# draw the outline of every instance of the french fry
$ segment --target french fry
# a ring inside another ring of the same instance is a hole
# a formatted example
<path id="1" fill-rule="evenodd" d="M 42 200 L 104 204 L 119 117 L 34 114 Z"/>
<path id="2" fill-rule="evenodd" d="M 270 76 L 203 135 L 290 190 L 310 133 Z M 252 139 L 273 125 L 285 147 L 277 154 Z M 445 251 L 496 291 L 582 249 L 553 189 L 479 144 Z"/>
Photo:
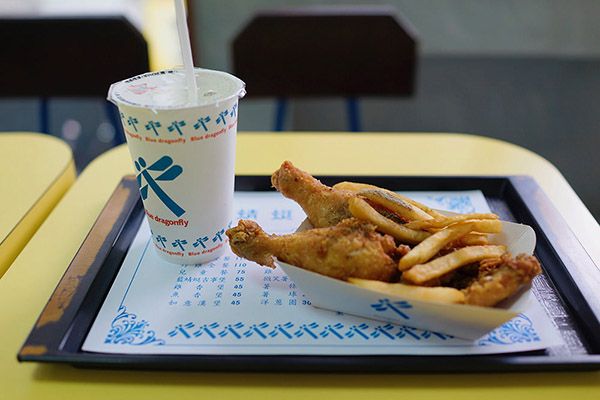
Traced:
<path id="1" fill-rule="evenodd" d="M 419 229 L 442 228 L 458 222 L 474 219 L 481 220 L 496 220 L 499 218 L 498 215 L 490 213 L 472 213 L 470 214 L 462 214 L 450 216 L 443 216 L 442 218 L 438 218 L 425 220 L 408 222 L 405 226 L 412 229 Z"/>
<path id="2" fill-rule="evenodd" d="M 336 184 L 332 187 L 335 189 L 345 190 L 354 192 L 358 192 L 362 190 L 367 190 L 371 189 L 378 190 L 383 190 L 390 193 L 390 194 L 407 203 L 411 204 L 420 209 L 429 215 L 434 218 L 444 218 L 444 215 L 428 207 L 427 206 L 412 199 L 395 192 L 380 188 L 376 186 L 368 184 L 351 182 L 344 181 Z"/>
<path id="3" fill-rule="evenodd" d="M 454 288 L 444 287 L 427 287 L 408 285 L 400 283 L 388 283 L 379 281 L 354 278 L 349 278 L 348 282 L 365 289 L 413 300 L 434 302 L 450 304 L 461 304 L 465 302 L 465 297 L 463 292 Z"/>
<path id="4" fill-rule="evenodd" d="M 505 246 L 487 245 L 489 246 L 471 246 L 462 248 L 446 255 L 435 259 L 427 263 L 415 265 L 409 270 L 404 272 L 402 276 L 402 280 L 407 283 L 421 285 L 426 283 L 458 268 L 462 266 L 488 258 L 499 257 L 506 252 Z"/>
<path id="5" fill-rule="evenodd" d="M 405 271 L 417 264 L 421 264 L 427 262 L 448 244 L 462 237 L 472 231 L 475 223 L 471 222 L 460 222 L 433 234 L 414 247 L 411 251 L 401 258 L 398 266 L 401 271 Z"/>
<path id="6" fill-rule="evenodd" d="M 468 220 L 467 222 L 473 222 L 473 231 L 481 233 L 498 233 L 502 232 L 502 222 L 499 220 L 490 219 L 486 220 Z"/>
<path id="7" fill-rule="evenodd" d="M 489 242 L 487 236 L 488 234 L 471 232 L 455 241 L 455 242 L 451 243 L 451 246 L 456 247 L 474 246 L 483 245 L 487 245 Z"/>
<path id="8" fill-rule="evenodd" d="M 367 199 L 371 202 L 383 207 L 393 212 L 409 221 L 418 220 L 422 220 L 433 219 L 430 215 L 412 204 L 394 195 L 394 193 L 383 189 L 366 189 L 358 192 L 359 195 Z"/>
<path id="9" fill-rule="evenodd" d="M 419 243 L 429 236 L 430 233 L 422 231 L 418 231 L 406 228 L 402 225 L 396 223 L 380 214 L 364 200 L 358 197 L 354 197 L 349 199 L 348 203 L 351 214 L 356 218 L 367 221 L 377 226 L 379 230 L 390 235 L 395 238 L 405 243 L 414 244 Z"/>

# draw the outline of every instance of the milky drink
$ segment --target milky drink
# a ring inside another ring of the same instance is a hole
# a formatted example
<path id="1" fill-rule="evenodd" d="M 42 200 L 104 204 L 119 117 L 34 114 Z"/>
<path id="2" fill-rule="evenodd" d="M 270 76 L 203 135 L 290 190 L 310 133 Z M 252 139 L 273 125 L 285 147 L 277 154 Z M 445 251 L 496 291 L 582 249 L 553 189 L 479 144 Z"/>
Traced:
<path id="1" fill-rule="evenodd" d="M 173 263 L 184 264 L 206 263 L 222 254 L 227 245 L 224 231 L 232 224 L 235 149 L 238 113 L 238 99 L 245 95 L 244 83 L 230 74 L 203 69 L 194 69 L 198 89 L 195 104 L 189 103 L 183 70 L 171 70 L 148 73 L 112 84 L 107 98 L 118 106 L 146 214 L 152 233 L 152 245 L 161 257 Z"/>

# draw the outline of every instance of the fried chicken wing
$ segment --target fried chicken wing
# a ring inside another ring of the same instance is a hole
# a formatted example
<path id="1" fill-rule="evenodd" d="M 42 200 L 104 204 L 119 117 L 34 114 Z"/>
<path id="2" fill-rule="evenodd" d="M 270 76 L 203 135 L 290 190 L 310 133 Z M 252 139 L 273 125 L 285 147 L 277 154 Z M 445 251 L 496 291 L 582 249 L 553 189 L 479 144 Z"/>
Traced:
<path id="1" fill-rule="evenodd" d="M 235 254 L 265 266 L 274 267 L 274 258 L 305 269 L 335 278 L 344 280 L 350 277 L 386 281 L 390 281 L 396 273 L 396 263 L 392 258 L 396 251 L 395 243 L 391 236 L 378 234 L 373 225 L 350 218 L 333 227 L 313 229 L 292 234 L 279 236 L 266 234 L 257 223 L 249 220 L 241 220 L 236 227 L 229 229 L 226 233 L 229 238 L 231 248 Z"/>
<path id="2" fill-rule="evenodd" d="M 529 284 L 535 276 L 541 273 L 541 268 L 537 259 L 533 256 L 522 254 L 513 259 L 508 253 L 499 258 L 491 260 L 483 264 L 480 268 L 479 275 L 476 280 L 463 291 L 465 298 L 467 304 L 482 306 L 493 306 L 517 292 L 521 286 Z"/>
<path id="3" fill-rule="evenodd" d="M 273 186 L 286 197 L 296 201 L 303 209 L 312 225 L 317 228 L 333 226 L 343 220 L 352 216 L 348 208 L 348 199 L 356 195 L 350 191 L 334 189 L 323 184 L 309 174 L 297 168 L 290 161 L 285 161 L 277 171 L 272 175 L 271 180 Z"/>

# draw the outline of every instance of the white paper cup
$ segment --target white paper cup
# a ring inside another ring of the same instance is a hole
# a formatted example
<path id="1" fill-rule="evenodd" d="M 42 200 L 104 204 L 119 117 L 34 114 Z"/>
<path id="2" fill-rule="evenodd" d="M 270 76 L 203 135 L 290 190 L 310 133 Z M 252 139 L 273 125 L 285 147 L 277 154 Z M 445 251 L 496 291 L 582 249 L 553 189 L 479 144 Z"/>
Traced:
<path id="1" fill-rule="evenodd" d="M 187 105 L 187 93 L 184 85 L 185 77 L 182 70 L 170 70 L 144 74 L 113 84 L 109 91 L 108 99 L 118 106 L 130 153 L 134 164 L 141 195 L 152 234 L 153 243 L 159 255 L 167 261 L 179 264 L 194 264 L 205 263 L 219 257 L 227 247 L 225 231 L 232 222 L 233 208 L 234 174 L 238 99 L 245 95 L 244 82 L 227 73 L 202 69 L 195 69 L 199 89 L 197 104 Z"/>

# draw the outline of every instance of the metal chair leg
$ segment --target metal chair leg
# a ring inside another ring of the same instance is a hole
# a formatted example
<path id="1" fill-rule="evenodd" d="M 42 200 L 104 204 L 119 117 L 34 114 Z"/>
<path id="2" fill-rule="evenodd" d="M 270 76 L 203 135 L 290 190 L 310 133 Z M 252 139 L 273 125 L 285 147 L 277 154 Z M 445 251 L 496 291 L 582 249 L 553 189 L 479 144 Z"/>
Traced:
<path id="1" fill-rule="evenodd" d="M 347 108 L 349 127 L 351 131 L 356 132 L 361 131 L 360 115 L 358 99 L 353 97 L 347 99 Z"/>
<path id="2" fill-rule="evenodd" d="M 42 97 L 40 98 L 39 111 L 39 119 L 40 131 L 43 133 L 50 134 L 49 127 L 49 111 L 48 98 Z"/>
<path id="3" fill-rule="evenodd" d="M 276 105 L 275 118 L 274 127 L 274 131 L 283 131 L 285 122 L 285 116 L 287 109 L 287 100 L 284 98 L 278 98 Z"/>

